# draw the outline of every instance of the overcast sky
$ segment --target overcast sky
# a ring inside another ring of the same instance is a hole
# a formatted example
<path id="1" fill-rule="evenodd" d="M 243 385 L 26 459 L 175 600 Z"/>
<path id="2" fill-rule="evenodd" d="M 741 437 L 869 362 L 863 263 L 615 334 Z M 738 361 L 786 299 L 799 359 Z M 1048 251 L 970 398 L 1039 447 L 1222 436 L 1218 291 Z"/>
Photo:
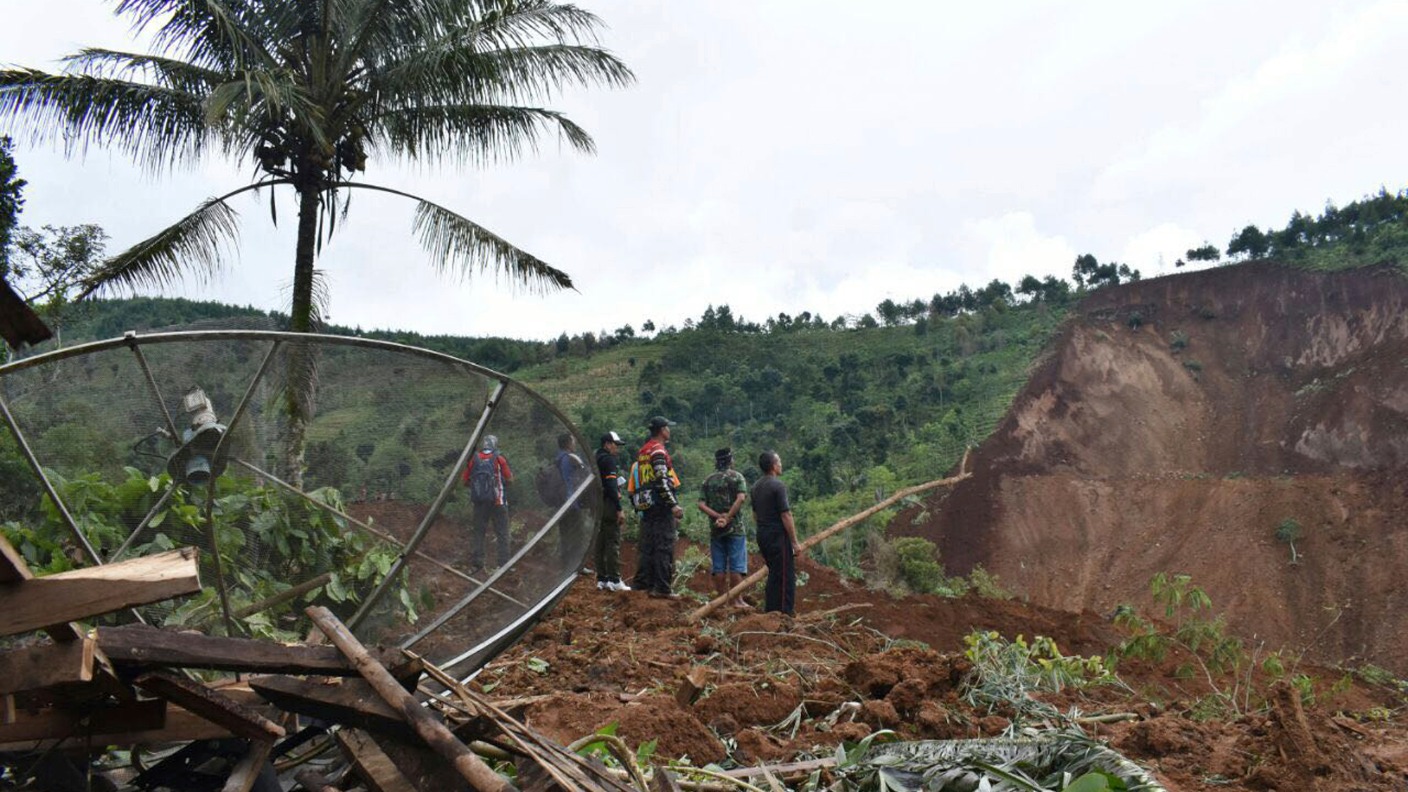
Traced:
<path id="1" fill-rule="evenodd" d="M 1294 209 L 1316 212 L 1378 190 L 1408 187 L 1407 1 L 1375 2 L 988 2 L 781 0 L 579 0 L 608 24 L 602 43 L 622 57 L 639 77 L 634 88 L 575 92 L 554 103 L 594 134 L 599 150 L 594 158 L 549 147 L 529 159 L 484 170 L 442 171 L 369 164 L 367 180 L 415 192 L 457 210 L 571 274 L 579 291 L 527 296 L 489 278 L 462 280 L 435 275 L 410 235 L 410 202 L 361 194 L 318 263 L 331 281 L 331 321 L 350 326 L 530 338 L 682 322 L 721 302 L 750 320 L 808 310 L 826 317 L 866 313 L 887 296 L 900 301 L 1027 274 L 1069 276 L 1074 257 L 1085 252 L 1157 275 L 1204 239 L 1220 247 L 1245 223 L 1282 226 Z M 150 176 L 103 150 L 70 162 L 54 149 L 19 144 L 15 154 L 27 187 L 26 225 L 98 223 L 110 233 L 113 253 L 172 223 L 203 199 L 248 182 L 248 164 L 210 161 L 179 175 Z M 0 63 L 57 69 L 56 59 L 86 44 L 132 49 L 126 26 L 100 0 L 1 0 Z M 211 283 L 188 282 L 168 294 L 285 310 L 293 256 L 291 204 L 285 204 L 277 230 L 259 199 L 236 199 L 244 221 L 237 264 Z"/>

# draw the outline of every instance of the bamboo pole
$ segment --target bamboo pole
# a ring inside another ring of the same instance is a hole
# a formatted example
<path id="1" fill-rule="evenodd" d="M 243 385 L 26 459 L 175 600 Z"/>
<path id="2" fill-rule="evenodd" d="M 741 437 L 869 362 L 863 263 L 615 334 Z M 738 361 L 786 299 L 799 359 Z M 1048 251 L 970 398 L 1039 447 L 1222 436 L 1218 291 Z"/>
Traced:
<path id="1" fill-rule="evenodd" d="M 904 498 L 944 486 L 951 486 L 972 476 L 968 466 L 971 448 L 964 453 L 958 475 L 921 484 L 901 490 L 871 507 L 840 521 L 800 542 L 800 547 L 803 552 L 830 537 L 867 519 Z M 688 622 L 695 622 L 711 614 L 723 604 L 732 600 L 764 577 L 768 571 L 765 566 L 754 571 L 723 595 L 712 600 L 689 614 L 687 618 Z"/>
<path id="2" fill-rule="evenodd" d="M 445 758 L 477 792 L 509 792 L 512 788 L 505 777 L 498 774 L 476 755 L 399 684 L 386 668 L 374 659 L 342 622 L 325 607 L 313 606 L 305 611 L 317 626 L 357 669 L 378 694 L 401 714 L 428 746 Z"/>

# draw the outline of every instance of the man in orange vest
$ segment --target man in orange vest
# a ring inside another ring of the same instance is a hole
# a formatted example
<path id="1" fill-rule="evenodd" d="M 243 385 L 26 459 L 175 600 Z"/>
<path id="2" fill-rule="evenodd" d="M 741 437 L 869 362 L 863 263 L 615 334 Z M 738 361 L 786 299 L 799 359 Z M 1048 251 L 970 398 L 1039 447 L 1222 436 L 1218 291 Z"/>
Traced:
<path id="1" fill-rule="evenodd" d="M 642 511 L 637 570 L 632 588 L 647 591 L 652 598 L 675 599 L 679 597 L 671 589 L 674 572 L 674 548 L 678 535 L 678 522 L 684 514 L 676 493 L 679 483 L 665 444 L 669 441 L 674 423 L 662 416 L 655 416 L 649 422 L 650 437 L 637 455 L 637 464 L 642 472 L 650 471 L 649 506 Z"/>

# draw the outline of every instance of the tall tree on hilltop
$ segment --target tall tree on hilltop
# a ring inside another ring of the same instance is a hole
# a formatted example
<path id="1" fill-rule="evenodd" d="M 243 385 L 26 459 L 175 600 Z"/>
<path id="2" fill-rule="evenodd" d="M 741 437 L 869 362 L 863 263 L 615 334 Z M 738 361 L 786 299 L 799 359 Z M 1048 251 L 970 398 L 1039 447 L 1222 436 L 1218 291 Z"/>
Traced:
<path id="1" fill-rule="evenodd" d="M 626 86 L 634 77 L 622 61 L 595 44 L 600 19 L 574 6 L 539 0 L 116 0 L 116 13 L 132 18 L 135 30 L 152 34 L 155 53 L 141 54 L 89 48 L 68 57 L 64 74 L 24 69 L 0 70 L 0 119 L 17 123 L 36 140 L 63 140 L 71 152 L 91 145 L 114 146 L 156 172 L 218 153 L 253 166 L 254 182 L 202 203 L 190 214 L 111 259 L 87 282 L 84 295 L 106 285 L 162 285 L 189 267 L 207 275 L 223 267 L 226 247 L 236 239 L 236 216 L 230 198 L 268 187 L 275 222 L 274 188 L 290 188 L 298 208 L 290 323 L 294 331 L 312 331 L 319 325 L 317 254 L 346 211 L 352 190 L 376 190 L 416 201 L 414 228 L 435 269 L 462 273 L 491 270 L 537 292 L 571 287 L 570 276 L 443 206 L 391 188 L 353 180 L 374 153 L 391 159 L 472 164 L 514 159 L 551 134 L 579 151 L 593 151 L 591 136 L 560 112 L 532 105 L 566 86 Z M 290 360 L 290 382 L 312 384 L 312 361 Z M 290 411 L 298 425 L 311 415 L 311 399 L 292 394 Z"/>

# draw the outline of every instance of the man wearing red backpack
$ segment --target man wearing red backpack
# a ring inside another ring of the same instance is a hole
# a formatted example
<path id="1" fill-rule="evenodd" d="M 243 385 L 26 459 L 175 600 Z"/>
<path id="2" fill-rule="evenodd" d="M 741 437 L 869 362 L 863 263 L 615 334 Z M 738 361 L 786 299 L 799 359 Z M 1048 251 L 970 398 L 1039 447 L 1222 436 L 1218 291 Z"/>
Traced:
<path id="1" fill-rule="evenodd" d="M 489 524 L 493 524 L 495 534 L 498 567 L 506 565 L 511 554 L 506 485 L 512 481 L 512 473 L 506 458 L 499 453 L 496 435 L 486 435 L 481 450 L 473 456 L 463 474 L 463 479 L 470 492 L 470 499 L 473 505 L 473 534 L 470 563 L 470 573 L 481 571 L 484 567 L 486 536 Z"/>
<path id="2" fill-rule="evenodd" d="M 640 539 L 638 545 L 638 566 L 632 588 L 647 591 L 652 598 L 678 599 L 671 589 L 674 572 L 674 546 L 676 542 L 678 521 L 684 514 L 676 494 L 680 484 L 665 444 L 670 440 L 672 421 L 657 415 L 649 421 L 650 437 L 640 450 L 636 461 L 643 483 L 643 492 L 639 493 L 648 505 L 636 504 L 641 513 Z"/>

